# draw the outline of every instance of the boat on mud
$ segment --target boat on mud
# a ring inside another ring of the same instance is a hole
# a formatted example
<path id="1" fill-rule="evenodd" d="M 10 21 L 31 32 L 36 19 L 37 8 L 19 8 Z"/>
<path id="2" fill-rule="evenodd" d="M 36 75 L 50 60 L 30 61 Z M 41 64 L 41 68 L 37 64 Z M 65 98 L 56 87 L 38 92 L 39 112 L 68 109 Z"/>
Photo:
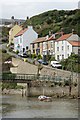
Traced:
<path id="1" fill-rule="evenodd" d="M 53 98 L 42 95 L 40 95 L 38 98 L 38 100 L 47 102 L 51 102 L 53 100 L 51 99 Z"/>

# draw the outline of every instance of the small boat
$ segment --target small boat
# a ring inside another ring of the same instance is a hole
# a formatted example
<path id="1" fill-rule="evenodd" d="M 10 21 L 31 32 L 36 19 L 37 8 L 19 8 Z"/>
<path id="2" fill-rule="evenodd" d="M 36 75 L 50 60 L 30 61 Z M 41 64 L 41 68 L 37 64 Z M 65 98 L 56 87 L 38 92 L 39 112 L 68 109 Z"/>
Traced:
<path id="1" fill-rule="evenodd" d="M 43 96 L 45 95 L 41 95 L 37 98 L 41 101 L 49 102 L 52 101 L 51 97 Z"/>
<path id="2" fill-rule="evenodd" d="M 41 95 L 37 98 L 41 101 L 42 101 L 46 99 L 46 96 L 42 95 Z"/>
<path id="3" fill-rule="evenodd" d="M 43 90 L 43 95 L 40 95 L 38 98 L 38 100 L 48 102 L 52 101 L 51 97 L 48 97 L 44 95 L 44 87 Z"/>
<path id="4" fill-rule="evenodd" d="M 43 101 L 48 102 L 52 102 L 52 98 L 50 97 L 45 97 L 47 98 Z"/>

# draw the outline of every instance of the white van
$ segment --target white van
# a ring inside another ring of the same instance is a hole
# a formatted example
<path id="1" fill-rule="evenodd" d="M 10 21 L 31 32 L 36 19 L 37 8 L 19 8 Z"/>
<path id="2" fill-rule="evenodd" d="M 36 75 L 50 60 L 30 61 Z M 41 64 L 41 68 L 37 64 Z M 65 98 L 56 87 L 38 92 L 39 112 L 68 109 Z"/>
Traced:
<path id="1" fill-rule="evenodd" d="M 55 68 L 62 68 L 62 65 L 57 61 L 51 61 L 51 66 Z"/>

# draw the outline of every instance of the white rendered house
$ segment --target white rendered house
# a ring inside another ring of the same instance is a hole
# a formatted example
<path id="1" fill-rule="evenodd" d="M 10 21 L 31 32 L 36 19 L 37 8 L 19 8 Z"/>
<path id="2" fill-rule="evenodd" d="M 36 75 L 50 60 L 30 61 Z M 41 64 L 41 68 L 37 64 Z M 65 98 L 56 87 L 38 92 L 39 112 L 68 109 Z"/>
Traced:
<path id="1" fill-rule="evenodd" d="M 24 53 L 25 51 L 30 49 L 30 43 L 34 40 L 38 38 L 38 34 L 33 30 L 32 26 L 28 26 L 28 28 L 23 29 L 15 35 L 14 40 L 14 51 L 18 51 L 17 50 L 21 53 Z"/>
<path id="2" fill-rule="evenodd" d="M 78 50 L 80 46 L 80 41 L 77 39 L 79 39 L 78 35 L 74 34 L 66 34 L 64 35 L 63 35 L 59 38 L 56 40 L 55 45 L 55 59 L 58 61 L 62 61 L 60 60 L 68 58 L 71 54 L 72 53 L 78 54 Z"/>

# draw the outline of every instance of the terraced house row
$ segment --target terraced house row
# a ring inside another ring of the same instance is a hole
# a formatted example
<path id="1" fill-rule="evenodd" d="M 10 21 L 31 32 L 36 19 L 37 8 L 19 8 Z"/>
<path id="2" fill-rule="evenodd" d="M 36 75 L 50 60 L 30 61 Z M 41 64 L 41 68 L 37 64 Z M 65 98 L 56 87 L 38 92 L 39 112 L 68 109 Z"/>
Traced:
<path id="1" fill-rule="evenodd" d="M 31 51 L 32 55 L 34 53 L 38 55 L 39 54 L 43 55 L 41 56 L 46 55 L 52 55 L 54 56 L 56 60 L 60 61 L 60 60 L 68 58 L 71 54 L 72 53 L 78 54 L 78 52 L 80 49 L 80 38 L 77 34 L 73 32 L 74 33 L 66 34 L 62 34 L 57 40 L 55 37 L 56 34 L 53 34 L 53 35 L 49 37 L 50 36 L 44 37 L 42 37 L 37 39 L 31 43 Z"/>

